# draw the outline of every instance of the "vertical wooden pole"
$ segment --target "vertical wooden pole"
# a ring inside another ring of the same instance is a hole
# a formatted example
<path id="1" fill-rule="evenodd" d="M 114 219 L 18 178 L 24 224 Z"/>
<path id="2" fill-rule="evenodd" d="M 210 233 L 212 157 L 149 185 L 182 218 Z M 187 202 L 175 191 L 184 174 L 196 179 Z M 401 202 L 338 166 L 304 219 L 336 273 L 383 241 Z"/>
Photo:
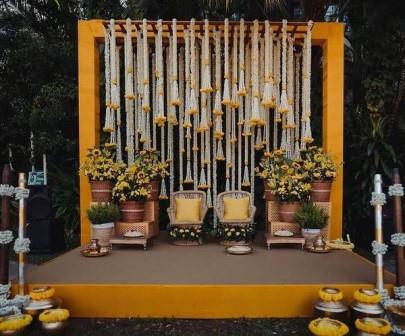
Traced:
<path id="1" fill-rule="evenodd" d="M 19 201 L 19 214 L 18 237 L 20 239 L 24 239 L 25 235 L 26 210 L 25 203 L 26 202 L 23 196 Z M 19 272 L 19 280 L 18 287 L 20 295 L 24 295 L 24 287 L 25 283 L 24 278 L 24 268 L 25 264 L 26 256 L 24 252 L 18 254 L 18 258 L 19 264 L 18 262 Z M 19 173 L 18 178 L 18 182 L 19 188 L 25 189 L 26 183 L 25 173 Z"/>
<path id="2" fill-rule="evenodd" d="M 333 159 L 340 164 L 343 163 L 343 141 L 344 131 L 343 126 L 344 122 L 343 118 L 344 76 L 344 25 L 340 23 L 327 23 L 322 26 L 324 30 L 327 30 L 325 42 L 323 44 L 323 124 L 323 148 L 332 155 Z M 339 164 L 338 175 L 332 186 L 331 201 L 333 209 L 331 219 L 331 239 L 342 237 L 343 192 L 343 166 Z"/>
<path id="3" fill-rule="evenodd" d="M 9 283 L 9 244 L 4 245 L 0 244 L 0 284 L 4 285 Z M 10 197 L 3 195 L 2 198 L 2 208 L 1 217 L 0 230 L 10 230 L 9 206 L 10 208 Z M 9 185 L 11 184 L 11 177 L 12 175 L 9 163 L 3 166 L 2 177 L 2 184 Z"/>
<path id="4" fill-rule="evenodd" d="M 78 26 L 78 55 L 79 65 L 78 69 L 79 73 L 79 149 L 80 163 L 84 162 L 87 152 L 87 150 L 99 144 L 100 122 L 99 83 L 99 53 L 97 41 L 91 28 L 91 24 L 85 21 L 79 21 Z M 81 243 L 84 244 L 88 242 L 90 238 L 90 224 L 86 215 L 86 210 L 89 206 L 91 201 L 91 196 L 89 183 L 85 175 L 80 175 L 80 204 L 81 226 Z"/>
<path id="5" fill-rule="evenodd" d="M 397 245 L 396 250 L 396 277 L 397 275 L 396 282 L 397 286 L 405 286 L 405 248 Z M 393 196 L 393 205 L 394 221 L 395 233 L 403 233 L 402 213 L 401 202 L 401 196 Z M 393 184 L 401 184 L 400 176 L 398 168 L 393 168 Z"/>

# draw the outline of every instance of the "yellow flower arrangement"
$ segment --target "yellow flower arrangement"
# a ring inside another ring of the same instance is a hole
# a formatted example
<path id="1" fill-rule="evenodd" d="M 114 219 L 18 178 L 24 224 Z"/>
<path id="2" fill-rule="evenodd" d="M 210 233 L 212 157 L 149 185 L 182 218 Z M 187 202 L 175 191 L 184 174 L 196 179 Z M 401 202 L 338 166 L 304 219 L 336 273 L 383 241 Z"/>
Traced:
<path id="1" fill-rule="evenodd" d="M 51 323 L 63 321 L 67 320 L 70 316 L 69 310 L 65 309 L 58 308 L 56 309 L 48 309 L 43 312 L 39 315 L 39 321 L 47 323 Z"/>
<path id="2" fill-rule="evenodd" d="M 84 174 L 86 176 L 92 181 L 96 181 L 115 180 L 118 175 L 125 169 L 125 164 L 116 162 L 114 160 L 114 156 L 112 152 L 105 148 L 101 150 L 97 148 L 88 149 L 88 153 L 85 160 L 81 166 L 79 172 Z"/>
<path id="3" fill-rule="evenodd" d="M 330 302 L 333 301 L 339 301 L 343 299 L 343 293 L 339 290 L 335 288 L 321 288 L 318 293 L 319 296 L 322 300 Z"/>
<path id="4" fill-rule="evenodd" d="M 54 293 L 55 293 L 55 289 L 51 287 L 47 286 L 45 287 L 37 287 L 32 289 L 29 294 L 31 299 L 34 300 L 44 300 L 53 297 Z"/>
<path id="5" fill-rule="evenodd" d="M 349 333 L 349 329 L 347 325 L 337 320 L 332 319 L 328 318 L 319 318 L 314 320 L 309 323 L 308 327 L 312 334 L 316 336 L 343 336 Z"/>
<path id="6" fill-rule="evenodd" d="M 361 290 L 356 290 L 354 293 L 354 299 L 358 301 L 359 302 L 369 304 L 375 304 L 380 302 L 382 298 L 380 294 L 376 291 L 372 289 L 359 289 Z"/>
<path id="7" fill-rule="evenodd" d="M 149 185 L 150 181 L 150 178 L 147 173 L 143 169 L 143 167 L 138 166 L 138 163 L 134 163 L 129 167 L 120 175 L 118 176 L 117 181 L 112 191 L 114 199 L 120 202 L 127 201 L 138 201 L 147 199 L 150 195 L 151 190 Z"/>
<path id="8" fill-rule="evenodd" d="M 389 322 L 387 320 L 379 318 L 369 318 L 365 317 L 367 318 L 356 319 L 355 324 L 356 328 L 360 331 L 362 331 L 366 333 L 377 335 L 388 335 L 391 331 L 391 326 Z"/>
<path id="9" fill-rule="evenodd" d="M 143 150 L 138 153 L 135 157 L 134 162 L 138 168 L 142 173 L 140 174 L 146 174 L 151 180 L 155 179 L 159 177 L 163 178 L 169 175 L 167 169 L 167 163 L 159 161 L 158 157 L 158 153 L 156 151 L 148 150 Z"/>
<path id="10" fill-rule="evenodd" d="M 32 316 L 28 314 L 20 314 L 18 315 L 13 315 L 4 317 L 0 317 L 0 331 L 12 331 L 19 330 L 29 325 L 32 321 Z"/>
<path id="11" fill-rule="evenodd" d="M 329 154 L 325 153 L 321 147 L 311 146 L 304 150 L 301 151 L 301 155 L 304 161 L 303 166 L 311 180 L 333 180 L 337 175 L 337 166 L 334 162 Z"/>

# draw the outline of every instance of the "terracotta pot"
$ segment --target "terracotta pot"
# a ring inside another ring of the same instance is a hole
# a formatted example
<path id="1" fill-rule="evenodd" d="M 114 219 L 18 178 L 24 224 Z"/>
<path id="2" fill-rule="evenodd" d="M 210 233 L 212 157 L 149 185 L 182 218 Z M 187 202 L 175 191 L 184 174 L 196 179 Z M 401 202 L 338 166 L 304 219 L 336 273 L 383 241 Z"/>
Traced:
<path id="1" fill-rule="evenodd" d="M 111 202 L 112 198 L 112 193 L 113 183 L 110 181 L 90 181 L 91 193 L 93 202 Z"/>
<path id="2" fill-rule="evenodd" d="M 157 180 L 153 180 L 146 186 L 150 187 L 151 191 L 149 198 L 148 196 L 148 201 L 158 201 L 159 197 L 159 181 Z"/>
<path id="3" fill-rule="evenodd" d="M 114 234 L 114 224 L 112 221 L 111 223 L 107 223 L 95 225 L 92 225 L 92 239 L 96 239 L 98 240 L 98 244 L 103 247 L 109 247 L 110 245 L 110 239 L 113 238 Z"/>
<path id="4" fill-rule="evenodd" d="M 267 201 L 275 201 L 275 196 L 271 191 L 266 180 L 263 180 L 264 190 L 264 194 L 263 198 Z"/>
<path id="5" fill-rule="evenodd" d="M 312 247 L 314 242 L 321 234 L 321 230 L 319 229 L 301 229 L 302 236 L 305 238 L 305 248 L 307 248 Z"/>
<path id="6" fill-rule="evenodd" d="M 311 184 L 311 192 L 310 190 L 311 201 L 316 202 L 328 202 L 330 201 L 330 197 L 332 181 L 330 180 L 321 180 L 317 181 L 313 181 Z"/>
<path id="7" fill-rule="evenodd" d="M 131 223 L 143 222 L 144 218 L 144 202 L 142 201 L 124 201 L 119 204 L 121 215 L 121 220 L 122 222 Z"/>
<path id="8" fill-rule="evenodd" d="M 291 223 L 295 222 L 295 214 L 299 208 L 300 204 L 299 202 L 280 202 L 279 207 L 279 217 L 281 222 L 287 222 Z"/>

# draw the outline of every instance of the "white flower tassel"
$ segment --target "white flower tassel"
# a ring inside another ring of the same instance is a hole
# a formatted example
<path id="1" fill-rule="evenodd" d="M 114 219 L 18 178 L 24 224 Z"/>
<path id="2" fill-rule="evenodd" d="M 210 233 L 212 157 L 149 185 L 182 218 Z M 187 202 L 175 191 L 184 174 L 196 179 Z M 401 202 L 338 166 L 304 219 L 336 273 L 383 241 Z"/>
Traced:
<path id="1" fill-rule="evenodd" d="M 223 161 L 225 160 L 225 156 L 224 156 L 222 140 L 219 140 L 217 144 L 216 156 L 216 160 L 219 161 Z"/>
<path id="2" fill-rule="evenodd" d="M 171 97 L 171 102 L 170 100 L 171 105 L 177 106 L 180 105 L 179 91 L 178 84 L 178 73 L 177 60 L 178 56 L 177 51 L 177 20 L 173 18 L 172 23 L 172 76 Z"/>
<path id="3" fill-rule="evenodd" d="M 164 177 L 161 182 L 159 198 L 160 200 L 164 200 L 168 199 L 166 188 L 166 185 Z"/>
<path id="4" fill-rule="evenodd" d="M 245 32 L 244 19 L 240 19 L 240 26 L 239 47 L 239 83 L 238 92 L 237 92 L 239 96 L 246 96 L 247 93 L 245 85 L 245 59 L 244 55 L 245 41 Z"/>
<path id="5" fill-rule="evenodd" d="M 230 88 L 229 77 L 230 75 L 229 70 L 230 72 L 229 65 L 229 20 L 225 18 L 224 29 L 224 84 L 223 91 L 222 104 L 227 106 L 231 106 L 232 102 L 230 95 Z"/>
<path id="6" fill-rule="evenodd" d="M 210 62 L 209 41 L 209 23 L 208 19 L 204 19 L 204 41 L 203 50 L 203 64 L 201 65 L 203 69 L 202 86 L 200 90 L 200 92 L 206 93 L 210 93 L 214 90 L 213 89 L 211 85 L 211 75 Z"/>
<path id="7" fill-rule="evenodd" d="M 143 100 L 142 107 L 143 111 L 148 112 L 151 110 L 150 104 L 149 87 L 149 55 L 148 50 L 149 52 L 147 37 L 147 20 L 143 19 L 142 29 L 143 41 L 143 86 L 144 84 Z"/>
<path id="8" fill-rule="evenodd" d="M 157 110 L 157 114 L 155 118 L 155 122 L 159 127 L 163 127 L 166 121 L 164 103 L 164 80 L 163 55 L 162 32 L 163 28 L 162 27 L 162 20 L 158 20 L 157 25 L 157 30 L 158 30 L 156 38 L 156 70 L 155 77 L 156 75 L 157 95 L 157 104 L 156 108 Z"/>
<path id="9" fill-rule="evenodd" d="M 252 110 L 251 114 L 250 121 L 251 126 L 259 125 L 263 123 L 260 114 L 260 107 L 259 78 L 259 62 L 258 29 L 259 27 L 256 19 L 253 26 L 252 43 L 252 55 L 251 59 L 252 63 Z"/>
<path id="10" fill-rule="evenodd" d="M 250 177 L 249 172 L 248 163 L 245 162 L 244 167 L 243 179 L 242 186 L 245 187 L 249 187 L 250 185 Z"/>
<path id="11" fill-rule="evenodd" d="M 265 67 L 265 79 L 263 93 L 262 103 L 263 107 L 268 108 L 274 108 L 273 93 L 273 89 L 272 66 L 271 64 L 272 60 L 272 46 L 273 42 L 272 37 L 272 31 L 268 19 L 265 22 L 265 59 L 264 63 Z"/>
<path id="12" fill-rule="evenodd" d="M 282 75 L 281 73 L 282 79 L 282 88 L 280 100 L 279 111 L 281 113 L 287 113 L 289 109 L 288 107 L 287 88 L 286 79 L 287 75 L 286 70 L 287 72 L 287 64 L 286 66 L 287 60 L 287 20 L 283 20 L 282 25 Z"/>

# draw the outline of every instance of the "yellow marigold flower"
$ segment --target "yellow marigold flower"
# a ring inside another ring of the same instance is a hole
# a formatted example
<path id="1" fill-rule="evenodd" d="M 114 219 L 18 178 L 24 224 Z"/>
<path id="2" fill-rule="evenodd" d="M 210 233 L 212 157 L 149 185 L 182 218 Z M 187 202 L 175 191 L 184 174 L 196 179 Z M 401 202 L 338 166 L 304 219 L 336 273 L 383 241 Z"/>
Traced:
<path id="1" fill-rule="evenodd" d="M 363 289 L 365 288 L 355 291 L 354 295 L 354 299 L 362 303 L 375 304 L 380 302 L 381 300 L 381 296 L 376 290 L 372 289 Z"/>
<path id="2" fill-rule="evenodd" d="M 19 330 L 29 325 L 32 321 L 32 316 L 28 314 L 23 314 L 21 315 L 13 315 L 4 317 L 0 317 L 0 331 L 12 331 Z"/>
<path id="3" fill-rule="evenodd" d="M 349 329 L 346 324 L 336 320 L 328 318 L 318 318 L 318 319 L 311 321 L 308 327 L 311 332 L 316 336 L 343 336 L 349 333 Z"/>
<path id="4" fill-rule="evenodd" d="M 69 311 L 66 309 L 57 308 L 59 309 L 50 309 L 46 310 L 39 315 L 39 321 L 47 323 L 51 323 L 56 322 L 63 321 L 68 319 L 70 315 Z"/>
<path id="5" fill-rule="evenodd" d="M 281 168 L 282 170 L 287 171 L 289 167 L 287 166 L 289 165 L 282 165 Z"/>
<path id="6" fill-rule="evenodd" d="M 32 300 L 42 300 L 50 298 L 54 295 L 55 291 L 54 288 L 47 286 L 43 287 L 39 287 L 33 288 L 29 294 Z"/>
<path id="7" fill-rule="evenodd" d="M 323 288 L 319 290 L 319 296 L 322 300 L 330 302 L 331 301 L 339 301 L 343 299 L 343 294 L 339 289 L 333 288 Z"/>
<path id="8" fill-rule="evenodd" d="M 294 173 L 294 169 L 292 168 L 288 168 L 287 172 L 290 176 L 291 175 Z"/>
<path id="9" fill-rule="evenodd" d="M 367 333 L 375 335 L 388 335 L 391 331 L 391 327 L 390 323 L 386 320 L 381 318 L 372 318 L 367 317 L 359 319 L 355 320 L 355 325 L 358 330 Z"/>

